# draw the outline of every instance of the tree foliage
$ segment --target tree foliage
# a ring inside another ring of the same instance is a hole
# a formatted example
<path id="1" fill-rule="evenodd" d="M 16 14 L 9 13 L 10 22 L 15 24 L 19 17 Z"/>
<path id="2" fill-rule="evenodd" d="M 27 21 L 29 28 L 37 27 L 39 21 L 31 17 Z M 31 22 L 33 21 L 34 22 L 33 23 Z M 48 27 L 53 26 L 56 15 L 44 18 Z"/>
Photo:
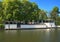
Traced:
<path id="1" fill-rule="evenodd" d="M 59 20 L 59 8 L 55 6 L 51 12 L 50 15 L 51 15 L 51 19 L 55 20 L 56 24 L 60 23 L 59 22 L 58 18 Z"/>
<path id="2" fill-rule="evenodd" d="M 0 2 L 0 20 L 3 21 L 1 20 L 6 21 L 13 21 L 18 20 L 16 21 L 21 21 L 25 20 L 26 21 L 31 20 L 29 21 L 34 20 L 44 20 L 48 18 L 47 16 L 47 12 L 41 9 L 39 9 L 37 4 L 33 2 L 34 3 L 27 1 L 29 0 L 2 0 L 4 1 Z M 52 20 L 53 18 L 55 21 L 60 18 L 60 17 L 58 17 L 59 12 L 59 8 L 58 7 L 54 7 L 51 12 L 50 15 Z"/>
<path id="3" fill-rule="evenodd" d="M 59 8 L 55 6 L 51 12 L 51 18 L 55 20 L 56 20 L 56 19 L 58 16 L 59 12 Z"/>
<path id="4" fill-rule="evenodd" d="M 46 12 L 45 11 L 42 11 L 43 10 L 39 11 L 40 9 L 38 7 L 35 3 L 32 3 L 27 0 L 20 0 L 20 1 L 19 0 L 13 0 L 13 1 L 12 0 L 5 0 L 3 1 L 3 5 L 2 6 L 3 7 L 3 14 L 4 14 L 4 18 L 5 18 L 5 20 L 19 20 L 19 21 L 23 21 L 23 20 L 39 20 L 39 15 L 41 13 L 42 15 L 41 15 L 42 16 L 41 19 L 46 17 Z M 40 12 L 40 13 L 37 12 Z M 44 12 L 42 13 L 42 12 Z M 41 11 L 42 11 L 42 12 Z M 44 15 L 44 16 L 43 16 Z"/>

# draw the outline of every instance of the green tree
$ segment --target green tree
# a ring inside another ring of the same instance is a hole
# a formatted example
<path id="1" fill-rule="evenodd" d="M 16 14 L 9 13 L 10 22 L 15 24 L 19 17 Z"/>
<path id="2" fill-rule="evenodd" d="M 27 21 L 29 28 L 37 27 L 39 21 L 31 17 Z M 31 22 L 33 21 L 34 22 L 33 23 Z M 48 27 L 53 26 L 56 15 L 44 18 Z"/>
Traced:
<path id="1" fill-rule="evenodd" d="M 3 23 L 4 19 L 3 18 L 3 13 L 2 2 L 0 2 L 0 23 Z"/>
<path id="2" fill-rule="evenodd" d="M 40 20 L 44 20 L 47 19 L 47 13 L 46 15 L 47 12 L 43 10 L 40 10 L 39 14 L 39 18 Z"/>
<path id="3" fill-rule="evenodd" d="M 55 6 L 52 10 L 50 14 L 51 15 L 51 19 L 52 19 L 57 23 L 58 16 L 59 12 L 59 8 Z"/>
<path id="4" fill-rule="evenodd" d="M 58 16 L 59 10 L 59 8 L 58 7 L 54 7 L 50 14 L 52 19 L 56 20 Z"/>
<path id="5" fill-rule="evenodd" d="M 38 20 L 40 16 L 39 16 L 41 13 L 41 19 L 46 19 L 47 16 L 45 11 L 42 10 L 38 8 L 39 7 L 35 4 L 37 3 L 32 3 L 26 0 L 21 0 L 23 1 L 19 0 L 21 1 L 17 0 L 12 0 L 14 1 L 8 0 L 4 0 L 3 3 L 3 12 L 5 20 L 14 20 L 12 21 L 17 20 L 19 21 L 28 20 L 26 21 L 31 20 L 29 21 L 34 20 Z"/>

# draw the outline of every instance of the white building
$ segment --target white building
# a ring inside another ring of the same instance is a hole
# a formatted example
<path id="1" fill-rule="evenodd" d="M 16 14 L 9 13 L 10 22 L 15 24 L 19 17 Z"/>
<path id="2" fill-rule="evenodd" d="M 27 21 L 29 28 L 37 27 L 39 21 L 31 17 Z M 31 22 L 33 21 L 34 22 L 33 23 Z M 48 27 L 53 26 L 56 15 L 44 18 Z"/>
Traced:
<path id="1" fill-rule="evenodd" d="M 48 28 L 55 27 L 56 26 L 54 21 L 52 20 L 45 20 L 41 21 L 37 24 L 22 24 L 19 22 L 13 22 L 9 21 L 11 22 L 6 22 L 5 25 L 5 29 L 21 29 L 25 28 L 23 29 L 28 28 L 28 29 L 31 28 Z"/>

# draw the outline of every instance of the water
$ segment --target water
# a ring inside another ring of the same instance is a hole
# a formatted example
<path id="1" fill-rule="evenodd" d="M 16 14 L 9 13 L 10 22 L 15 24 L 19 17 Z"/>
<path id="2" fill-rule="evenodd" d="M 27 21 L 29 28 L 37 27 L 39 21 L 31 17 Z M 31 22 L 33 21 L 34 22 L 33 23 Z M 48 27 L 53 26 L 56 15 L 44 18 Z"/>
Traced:
<path id="1" fill-rule="evenodd" d="M 33 30 L 2 30 L 4 31 L 0 30 L 0 42 L 60 42 L 60 29 L 37 29 Z"/>

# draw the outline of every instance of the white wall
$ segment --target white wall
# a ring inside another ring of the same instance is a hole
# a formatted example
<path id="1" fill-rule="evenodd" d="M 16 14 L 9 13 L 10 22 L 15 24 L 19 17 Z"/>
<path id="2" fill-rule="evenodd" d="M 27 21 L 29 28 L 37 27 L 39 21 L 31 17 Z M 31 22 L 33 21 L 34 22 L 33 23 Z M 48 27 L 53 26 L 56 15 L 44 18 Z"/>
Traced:
<path id="1" fill-rule="evenodd" d="M 55 27 L 59 27 L 60 29 L 60 25 L 59 25 L 57 26 Z"/>
<path id="2" fill-rule="evenodd" d="M 10 24 L 10 29 L 16 29 L 17 28 L 17 24 Z"/>
<path id="3" fill-rule="evenodd" d="M 9 24 L 5 24 L 5 29 L 9 29 Z"/>
<path id="4" fill-rule="evenodd" d="M 43 23 L 46 24 L 47 27 L 55 27 L 55 23 Z"/>
<path id="5" fill-rule="evenodd" d="M 5 24 L 5 29 L 16 29 L 17 28 L 17 24 Z"/>
<path id="6" fill-rule="evenodd" d="M 55 27 L 55 23 L 45 23 L 42 25 L 43 24 L 33 25 L 21 25 L 21 28 L 44 28 L 51 27 Z M 5 29 L 17 29 L 17 24 L 5 24 Z"/>
<path id="7" fill-rule="evenodd" d="M 21 25 L 21 28 L 46 28 L 46 25 Z"/>

